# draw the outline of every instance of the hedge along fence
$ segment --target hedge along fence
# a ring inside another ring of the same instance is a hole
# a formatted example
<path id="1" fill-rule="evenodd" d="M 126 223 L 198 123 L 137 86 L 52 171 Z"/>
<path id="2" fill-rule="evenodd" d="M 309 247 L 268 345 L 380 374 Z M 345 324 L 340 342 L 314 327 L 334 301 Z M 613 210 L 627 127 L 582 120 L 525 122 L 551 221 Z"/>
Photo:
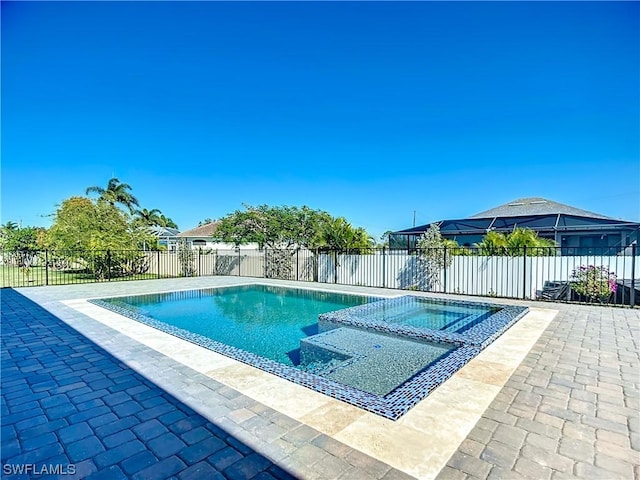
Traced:
<path id="1" fill-rule="evenodd" d="M 54 252 L 0 252 L 0 281 L 2 286 L 55 285 L 120 280 L 220 275 L 271 278 L 459 294 L 529 299 L 537 299 L 549 285 L 567 284 L 573 287 L 559 300 L 568 300 L 636 305 L 640 283 L 638 268 L 638 251 L 634 246 L 614 255 L 581 254 L 574 248 L 571 255 L 562 255 L 562 249 L 528 252 L 526 248 L 511 255 L 494 256 L 480 255 L 480 251 L 466 250 L 471 255 L 453 255 L 444 248 L 436 252 L 378 249 L 371 249 L 366 252 L 344 253 L 333 251 L 312 251 L 304 249 L 274 250 L 267 249 L 193 250 L 186 252 L 138 251 Z M 438 268 L 434 278 L 426 278 L 428 258 L 444 258 L 444 268 Z"/>

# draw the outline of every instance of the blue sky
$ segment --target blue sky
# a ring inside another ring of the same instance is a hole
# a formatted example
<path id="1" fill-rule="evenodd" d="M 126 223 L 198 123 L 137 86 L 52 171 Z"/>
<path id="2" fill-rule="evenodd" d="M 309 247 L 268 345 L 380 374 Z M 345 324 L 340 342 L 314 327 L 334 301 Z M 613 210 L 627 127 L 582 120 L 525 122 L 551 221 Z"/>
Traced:
<path id="1" fill-rule="evenodd" d="M 245 204 L 307 205 L 345 218 L 375 235 L 412 226 L 415 210 L 417 225 L 448 218 L 462 218 L 520 197 L 539 196 L 615 217 L 640 221 L 639 3 L 517 2 L 479 3 L 443 2 L 374 3 L 70 2 L 2 2 L 2 223 L 11 220 L 27 225 L 49 226 L 57 204 L 93 185 L 105 186 L 112 175 L 129 184 L 145 209 L 158 208 L 186 231 L 206 217 L 219 218 Z"/>

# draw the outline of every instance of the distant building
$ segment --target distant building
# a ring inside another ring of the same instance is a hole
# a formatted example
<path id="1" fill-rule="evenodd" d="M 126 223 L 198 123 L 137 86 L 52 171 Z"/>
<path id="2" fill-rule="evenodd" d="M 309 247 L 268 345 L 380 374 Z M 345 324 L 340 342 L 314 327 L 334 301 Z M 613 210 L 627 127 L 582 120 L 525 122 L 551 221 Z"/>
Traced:
<path id="1" fill-rule="evenodd" d="M 507 234 L 517 227 L 530 229 L 536 231 L 540 237 L 555 240 L 559 247 L 563 247 L 563 255 L 576 253 L 591 254 L 617 253 L 638 242 L 640 223 L 620 220 L 542 198 L 536 197 L 519 199 L 477 214 L 465 219 L 445 220 L 438 222 L 441 234 L 445 238 L 457 241 L 460 246 L 471 246 L 480 242 L 487 232 L 494 231 Z M 428 229 L 431 223 L 391 233 L 390 238 L 390 248 L 414 249 L 420 236 Z M 580 252 L 571 250 L 580 248 Z"/>
<path id="2" fill-rule="evenodd" d="M 213 235 L 219 222 L 211 222 L 180 233 L 177 238 L 186 240 L 188 244 L 191 248 L 213 248 L 214 243 Z"/>
<path id="3" fill-rule="evenodd" d="M 177 238 L 186 240 L 189 246 L 193 249 L 200 249 L 233 250 L 237 247 L 233 244 L 220 242 L 214 238 L 214 235 L 219 222 L 211 222 L 180 233 L 178 234 Z M 240 249 L 254 249 L 259 248 L 257 244 L 240 245 Z"/>
<path id="4" fill-rule="evenodd" d="M 158 244 L 166 247 L 168 251 L 175 251 L 178 239 L 179 230 L 175 228 L 156 226 L 151 226 L 153 227 L 148 227 L 152 234 L 158 237 Z"/>

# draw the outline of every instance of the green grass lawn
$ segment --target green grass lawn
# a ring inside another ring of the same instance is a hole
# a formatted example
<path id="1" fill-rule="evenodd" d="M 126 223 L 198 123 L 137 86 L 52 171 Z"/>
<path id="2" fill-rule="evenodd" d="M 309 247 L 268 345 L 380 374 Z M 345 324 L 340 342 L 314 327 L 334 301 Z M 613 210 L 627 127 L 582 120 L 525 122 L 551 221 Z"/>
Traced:
<path id="1" fill-rule="evenodd" d="M 86 273 L 80 273 L 76 271 L 66 271 L 49 268 L 47 273 L 44 267 L 32 267 L 27 275 L 21 268 L 13 266 L 0 265 L 0 287 L 17 287 L 49 285 L 63 285 L 68 284 L 91 283 L 108 280 L 96 280 L 94 275 Z M 138 274 L 130 276 L 112 278 L 110 281 L 138 280 L 158 278 L 156 274 Z"/>

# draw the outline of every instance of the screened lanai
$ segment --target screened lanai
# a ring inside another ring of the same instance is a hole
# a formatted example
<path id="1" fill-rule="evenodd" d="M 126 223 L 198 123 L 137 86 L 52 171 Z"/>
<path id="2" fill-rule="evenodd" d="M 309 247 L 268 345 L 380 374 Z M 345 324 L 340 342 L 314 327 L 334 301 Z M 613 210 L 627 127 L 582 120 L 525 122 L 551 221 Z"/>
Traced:
<path id="1" fill-rule="evenodd" d="M 640 223 L 620 220 L 605 216 L 537 197 L 539 198 L 520 199 L 464 219 L 445 220 L 437 222 L 444 238 L 455 240 L 459 245 L 471 247 L 480 242 L 486 233 L 492 231 L 508 234 L 516 228 L 526 228 L 536 231 L 540 237 L 554 240 L 561 249 L 561 254 L 576 254 L 578 248 L 582 253 L 603 254 L 615 254 L 637 242 Z M 394 232 L 390 236 L 390 248 L 401 249 L 414 249 L 419 238 L 432 224 L 427 224 Z"/>

